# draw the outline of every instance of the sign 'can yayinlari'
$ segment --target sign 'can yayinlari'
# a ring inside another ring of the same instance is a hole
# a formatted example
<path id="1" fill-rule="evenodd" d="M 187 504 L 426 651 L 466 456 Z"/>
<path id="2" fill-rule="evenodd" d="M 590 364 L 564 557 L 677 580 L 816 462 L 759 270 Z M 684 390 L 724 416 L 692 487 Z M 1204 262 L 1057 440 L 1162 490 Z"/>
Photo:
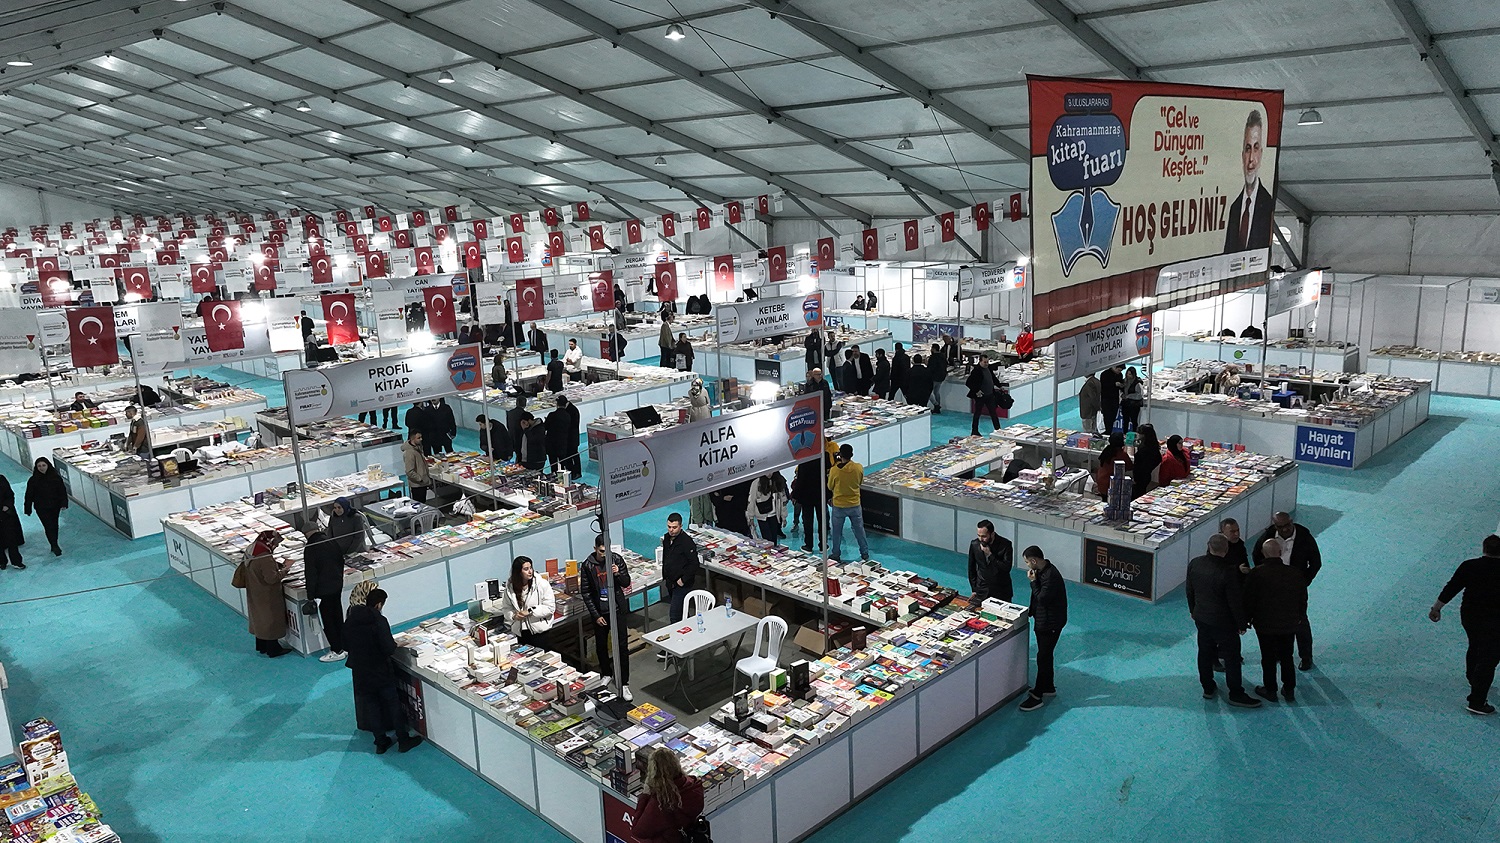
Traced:
<path id="1" fill-rule="evenodd" d="M 1062 338 L 1130 316 L 1264 283 L 1268 274 L 1270 245 L 1273 237 L 1277 166 L 1284 96 L 1280 91 L 1110 80 L 1028 77 L 1030 109 L 1034 323 L 1039 342 Z"/>

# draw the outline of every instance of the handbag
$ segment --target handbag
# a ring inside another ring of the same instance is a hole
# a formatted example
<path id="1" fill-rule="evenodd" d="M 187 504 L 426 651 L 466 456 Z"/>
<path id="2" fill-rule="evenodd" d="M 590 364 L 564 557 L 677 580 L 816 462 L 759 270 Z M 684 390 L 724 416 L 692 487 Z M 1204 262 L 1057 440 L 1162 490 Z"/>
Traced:
<path id="1" fill-rule="evenodd" d="M 247 586 L 247 575 L 246 568 L 247 562 L 243 560 L 237 566 L 232 576 L 231 583 L 232 587 L 244 590 Z"/>
<path id="2" fill-rule="evenodd" d="M 682 830 L 682 843 L 712 843 L 710 822 L 702 815 Z"/>
<path id="3" fill-rule="evenodd" d="M 317 599 L 308 598 L 301 601 L 299 605 L 299 609 L 302 615 L 309 616 L 317 615 L 318 609 Z"/>

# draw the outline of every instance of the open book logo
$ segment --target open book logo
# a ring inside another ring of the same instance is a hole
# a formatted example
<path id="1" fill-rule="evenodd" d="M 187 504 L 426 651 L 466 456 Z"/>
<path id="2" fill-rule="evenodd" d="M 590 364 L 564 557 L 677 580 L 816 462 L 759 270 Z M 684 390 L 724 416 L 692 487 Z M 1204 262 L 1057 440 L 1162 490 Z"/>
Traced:
<path id="1" fill-rule="evenodd" d="M 1114 234 L 1121 208 L 1102 188 L 1072 192 L 1059 210 L 1050 215 L 1064 276 L 1068 276 L 1078 261 L 1086 255 L 1096 258 L 1107 269 Z"/>

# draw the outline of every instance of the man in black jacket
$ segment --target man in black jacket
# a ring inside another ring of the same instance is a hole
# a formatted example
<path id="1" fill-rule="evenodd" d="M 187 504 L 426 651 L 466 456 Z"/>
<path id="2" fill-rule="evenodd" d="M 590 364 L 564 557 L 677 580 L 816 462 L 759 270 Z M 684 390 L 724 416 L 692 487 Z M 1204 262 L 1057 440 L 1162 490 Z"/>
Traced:
<path id="1" fill-rule="evenodd" d="M 435 421 L 428 402 L 422 401 L 414 404 L 405 414 L 404 423 L 407 429 L 408 439 L 414 434 L 421 433 L 423 437 L 424 456 L 430 456 L 434 454 L 433 436 Z"/>
<path id="2" fill-rule="evenodd" d="M 1279 541 L 1281 562 L 1304 572 L 1309 586 L 1322 567 L 1321 554 L 1316 540 L 1306 527 L 1295 523 L 1289 513 L 1279 511 L 1273 515 L 1272 524 L 1260 535 L 1252 549 L 1252 560 L 1256 566 L 1266 561 L 1262 549 L 1266 540 L 1276 537 Z M 1299 659 L 1298 670 L 1307 671 L 1313 668 L 1313 640 L 1309 622 L 1305 618 L 1296 632 L 1296 647 Z"/>
<path id="3" fill-rule="evenodd" d="M 804 361 L 807 369 L 810 373 L 813 369 L 821 369 L 825 362 L 823 337 L 821 331 L 817 329 L 812 329 L 804 340 Z"/>
<path id="4" fill-rule="evenodd" d="M 809 394 L 819 391 L 822 395 L 822 413 L 824 422 L 830 420 L 833 404 L 832 390 L 821 368 L 814 367 L 809 372 L 808 379 L 802 389 L 802 394 Z"/>
<path id="5" fill-rule="evenodd" d="M 994 431 L 1001 427 L 998 414 L 998 404 L 997 384 L 994 374 L 989 365 L 989 355 L 981 352 L 978 364 L 972 370 L 967 379 L 968 396 L 972 403 L 972 423 L 971 436 L 980 436 L 979 424 L 981 416 L 986 415 L 991 418 Z"/>
<path id="6" fill-rule="evenodd" d="M 886 398 L 892 391 L 891 385 L 892 371 L 891 361 L 883 348 L 877 348 L 875 356 L 874 395 L 878 398 Z"/>
<path id="7" fill-rule="evenodd" d="M 517 462 L 525 469 L 540 471 L 545 468 L 547 457 L 547 444 L 543 422 L 528 411 L 524 411 L 520 421 L 521 435 L 517 443 Z"/>
<path id="8" fill-rule="evenodd" d="M 344 624 L 342 593 L 344 578 L 344 554 L 326 532 L 315 528 L 306 536 L 303 559 L 306 589 L 309 598 L 317 601 L 319 613 L 330 651 L 319 659 L 324 662 L 332 662 L 344 659 L 346 655 L 343 632 Z"/>
<path id="9" fill-rule="evenodd" d="M 891 370 L 887 393 L 883 396 L 889 400 L 894 400 L 899 390 L 906 399 L 905 388 L 912 361 L 905 351 L 903 344 L 898 342 L 894 344 L 894 349 L 890 364 Z"/>
<path id="10" fill-rule="evenodd" d="M 429 404 L 429 414 L 431 435 L 424 435 L 424 443 L 429 443 L 432 449 L 431 453 L 453 453 L 452 441 L 457 432 L 456 420 L 451 406 L 446 404 L 445 398 L 440 397 Z"/>
<path id="11" fill-rule="evenodd" d="M 511 460 L 514 450 L 509 430 L 497 420 L 490 420 L 485 414 L 479 414 L 476 418 L 481 453 L 489 455 L 493 449 L 493 459 L 497 462 Z"/>
<path id="12" fill-rule="evenodd" d="M 1124 364 L 1117 364 L 1103 371 L 1099 376 L 1100 388 L 1100 404 L 1103 420 L 1102 432 L 1106 435 L 1112 432 L 1119 410 L 1123 394 Z"/>
<path id="13" fill-rule="evenodd" d="M 1260 647 L 1264 683 L 1254 689 L 1258 697 L 1275 703 L 1277 697 L 1277 667 L 1281 668 L 1281 695 L 1289 702 L 1295 702 L 1296 673 L 1293 658 L 1293 644 L 1295 632 L 1305 620 L 1307 604 L 1307 581 L 1302 572 L 1285 565 L 1259 565 L 1245 579 L 1244 600 L 1247 620 L 1254 626 Z M 1281 554 L 1279 540 L 1267 539 L 1262 553 L 1270 558 Z"/>
<path id="14" fill-rule="evenodd" d="M 674 624 L 682 620 L 686 594 L 693 589 L 701 566 L 695 542 L 684 530 L 681 514 L 673 512 L 667 517 L 667 531 L 662 538 L 663 558 L 663 582 L 667 590 L 670 607 L 669 621 Z M 665 660 L 665 654 L 659 654 L 658 659 Z"/>
<path id="15" fill-rule="evenodd" d="M 968 551 L 968 574 L 973 600 L 976 605 L 991 596 L 1009 602 L 1013 602 L 1013 588 L 1010 578 L 1013 548 L 1009 540 L 996 534 L 993 522 L 987 519 L 978 522 L 976 530 L 977 537 L 971 541 Z"/>
<path id="16" fill-rule="evenodd" d="M 358 729 L 374 732 L 376 753 L 381 755 L 395 743 L 403 754 L 421 743 L 422 736 L 409 734 L 393 658 L 397 648 L 388 622 L 381 613 L 388 596 L 384 590 L 377 588 L 369 593 L 364 604 L 350 606 L 344 632 L 348 655 L 346 665 L 351 671 Z M 393 731 L 396 737 L 394 741 L 387 735 Z"/>
<path id="17" fill-rule="evenodd" d="M 1029 610 L 1037 645 L 1036 658 L 1037 662 L 1036 677 L 1032 688 L 1018 708 L 1022 711 L 1032 711 L 1044 706 L 1046 698 L 1055 696 L 1054 659 L 1055 649 L 1061 633 L 1067 622 L 1067 600 L 1065 583 L 1061 574 L 1045 557 L 1041 549 L 1034 545 L 1026 548 L 1023 554 L 1031 587 Z"/>
<path id="18" fill-rule="evenodd" d="M 901 385 L 902 392 L 908 404 L 924 407 L 928 405 L 934 390 L 931 371 L 929 366 L 920 353 L 912 356 L 911 366 Z"/>
<path id="19" fill-rule="evenodd" d="M 1222 534 L 1215 534 L 1208 539 L 1208 554 L 1190 560 L 1186 577 L 1187 604 L 1198 631 L 1198 671 L 1204 699 L 1215 699 L 1217 692 L 1213 669 L 1216 657 L 1224 661 L 1230 705 L 1257 709 L 1262 701 L 1245 693 L 1242 682 L 1242 662 L 1239 637 L 1248 629 L 1238 569 L 1227 559 L 1228 541 Z"/>
<path id="20" fill-rule="evenodd" d="M 547 451 L 555 472 L 560 469 L 571 471 L 575 479 L 582 474 L 581 458 L 579 452 L 579 440 L 581 419 L 579 410 L 563 395 L 557 395 L 557 409 L 548 415 L 546 422 Z"/>
<path id="21" fill-rule="evenodd" d="M 1481 557 L 1462 562 L 1429 611 L 1429 619 L 1434 622 L 1441 621 L 1441 609 L 1461 592 L 1464 596 L 1461 608 L 1461 622 L 1469 641 L 1466 659 L 1466 674 L 1471 687 L 1467 708 L 1474 715 L 1491 715 L 1496 709 L 1487 700 L 1500 659 L 1500 535 L 1489 535 L 1483 540 Z"/>
<path id="22" fill-rule="evenodd" d="M 625 592 L 631 585 L 630 574 L 624 560 L 612 553 L 606 554 L 604 538 L 600 535 L 595 538 L 593 552 L 583 560 L 580 571 L 580 591 L 590 616 L 595 638 L 598 672 L 603 676 L 613 676 L 614 672 L 609 653 L 609 637 L 613 630 L 621 668 L 620 679 L 620 697 L 628 703 L 634 700 L 629 688 L 630 668 L 628 645 L 628 629 L 625 620 L 628 598 Z M 614 595 L 608 595 L 611 579 L 614 587 Z M 614 612 L 609 613 L 609 601 L 612 596 Z"/>
<path id="23" fill-rule="evenodd" d="M 557 350 L 553 348 L 550 352 L 550 360 L 547 364 L 547 388 L 554 393 L 562 392 L 567 382 L 567 375 L 564 362 L 560 358 Z"/>
<path id="24" fill-rule="evenodd" d="M 942 343 L 933 343 L 927 366 L 931 381 L 931 389 L 930 393 L 934 415 L 941 414 L 942 409 L 940 391 L 941 385 L 947 378 L 948 368 L 952 362 L 948 359 Z"/>
<path id="25" fill-rule="evenodd" d="M 506 409 L 506 427 L 509 433 L 513 448 L 518 451 L 523 433 L 520 420 L 528 413 L 527 407 L 528 399 L 525 393 L 517 393 L 513 407 Z"/>
<path id="26" fill-rule="evenodd" d="M 855 373 L 854 392 L 864 397 L 869 395 L 875 383 L 876 375 L 871 357 L 856 346 L 850 350 L 854 352 Z"/>

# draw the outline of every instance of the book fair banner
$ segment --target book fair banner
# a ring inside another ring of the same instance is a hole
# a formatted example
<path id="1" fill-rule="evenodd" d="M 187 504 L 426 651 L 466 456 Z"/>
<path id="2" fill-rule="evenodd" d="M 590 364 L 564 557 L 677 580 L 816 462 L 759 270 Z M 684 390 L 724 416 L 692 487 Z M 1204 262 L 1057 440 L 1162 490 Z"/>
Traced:
<path id="1" fill-rule="evenodd" d="M 36 314 L 32 311 L 15 308 L 2 308 L 0 312 L 0 373 L 30 374 L 43 371 L 39 350 L 39 330 Z"/>
<path id="2" fill-rule="evenodd" d="M 1152 327 L 1150 315 L 1125 318 L 1106 325 L 1088 329 L 1056 341 L 1055 346 L 1055 372 L 1059 383 L 1110 367 L 1151 353 Z"/>
<path id="3" fill-rule="evenodd" d="M 1133 315 L 1264 283 L 1268 276 L 1283 103 L 1281 91 L 1105 80 L 1029 77 L 1034 321 L 1038 342 L 1059 339 Z"/>
<path id="4" fill-rule="evenodd" d="M 293 423 L 302 424 L 335 416 L 348 415 L 480 389 L 482 385 L 482 356 L 477 343 L 437 351 L 352 362 L 314 370 L 295 370 L 284 373 L 285 394 Z"/>
<path id="5" fill-rule="evenodd" d="M 606 524 L 655 508 L 666 506 L 735 483 L 794 465 L 822 454 L 822 433 L 821 397 L 816 395 L 792 397 L 769 405 L 669 428 L 647 437 L 622 439 L 600 445 L 601 511 Z"/>
<path id="6" fill-rule="evenodd" d="M 818 292 L 805 296 L 763 298 L 750 302 L 719 305 L 715 310 L 718 342 L 731 343 L 816 329 L 823 327 L 822 294 Z"/>
<path id="7" fill-rule="evenodd" d="M 1267 285 L 1267 298 L 1265 316 L 1267 318 L 1301 307 L 1314 305 L 1318 302 L 1324 275 L 1321 270 L 1302 270 L 1278 276 L 1271 276 Z"/>

